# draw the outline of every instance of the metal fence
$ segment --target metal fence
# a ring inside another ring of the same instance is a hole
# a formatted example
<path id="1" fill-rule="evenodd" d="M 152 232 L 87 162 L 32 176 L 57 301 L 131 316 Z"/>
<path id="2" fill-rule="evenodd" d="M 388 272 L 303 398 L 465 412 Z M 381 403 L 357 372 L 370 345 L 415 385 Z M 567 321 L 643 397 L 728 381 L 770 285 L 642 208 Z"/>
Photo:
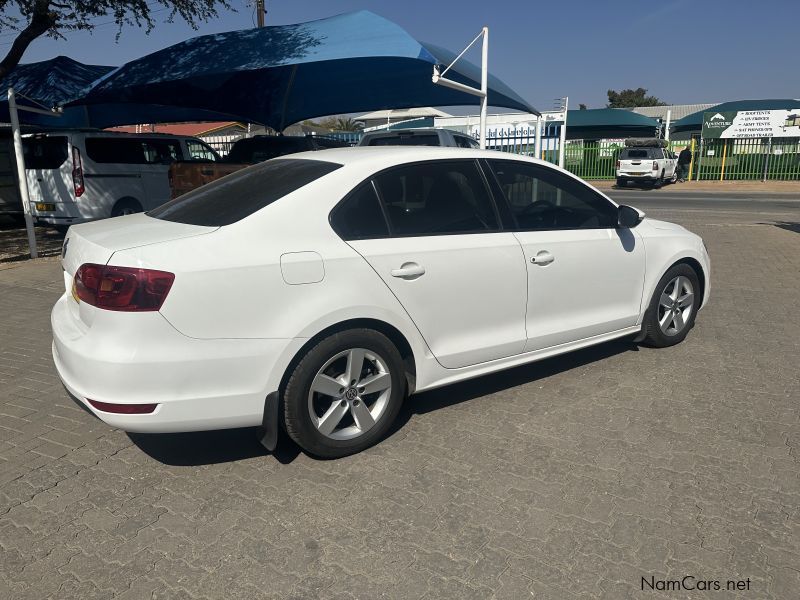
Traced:
<path id="1" fill-rule="evenodd" d="M 694 153 L 689 177 L 693 180 L 800 180 L 800 138 L 727 139 L 707 140 L 696 139 L 690 140 L 670 141 L 668 148 L 677 154 L 688 145 Z M 565 143 L 565 168 L 583 179 L 598 180 L 614 180 L 616 175 L 616 163 L 624 144 L 623 140 L 607 141 L 573 140 Z M 487 137 L 487 149 L 529 156 L 535 156 L 535 139 L 529 130 L 520 131 L 510 130 L 495 131 L 495 136 Z M 554 164 L 558 164 L 559 138 L 542 136 L 540 158 Z M 356 145 L 363 134 L 359 132 L 332 132 L 324 136 Z M 230 150 L 235 138 L 228 140 L 205 140 L 224 157 Z"/>
<path id="2" fill-rule="evenodd" d="M 692 180 L 800 180 L 800 138 L 759 138 L 757 139 L 729 139 L 695 140 Z"/>

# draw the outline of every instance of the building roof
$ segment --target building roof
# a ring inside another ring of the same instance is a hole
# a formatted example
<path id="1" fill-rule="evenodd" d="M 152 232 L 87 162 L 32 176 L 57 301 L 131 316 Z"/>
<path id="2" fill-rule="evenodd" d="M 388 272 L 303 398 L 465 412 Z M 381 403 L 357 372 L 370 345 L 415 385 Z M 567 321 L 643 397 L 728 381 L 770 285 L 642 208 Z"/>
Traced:
<path id="1" fill-rule="evenodd" d="M 245 126 L 239 122 L 231 121 L 226 122 L 175 123 L 157 124 L 152 125 L 148 124 L 124 126 L 109 128 L 110 131 L 115 131 L 129 133 L 135 133 L 145 131 L 150 132 L 165 133 L 174 135 L 193 136 L 211 135 L 215 132 L 232 127 L 240 128 L 245 131 Z"/>
<path id="2" fill-rule="evenodd" d="M 707 110 L 711 107 L 716 105 L 716 103 L 698 103 L 694 104 L 668 105 L 660 106 L 638 107 L 624 109 L 652 118 L 666 120 L 667 109 L 671 111 L 671 121 L 674 122 L 686 116 L 700 111 L 701 112 Z"/>
<path id="3" fill-rule="evenodd" d="M 380 110 L 367 113 L 355 117 L 355 120 L 359 120 L 396 119 L 406 119 L 424 117 L 448 117 L 452 115 L 431 107 L 421 107 L 419 108 L 393 109 L 385 110 Z"/>

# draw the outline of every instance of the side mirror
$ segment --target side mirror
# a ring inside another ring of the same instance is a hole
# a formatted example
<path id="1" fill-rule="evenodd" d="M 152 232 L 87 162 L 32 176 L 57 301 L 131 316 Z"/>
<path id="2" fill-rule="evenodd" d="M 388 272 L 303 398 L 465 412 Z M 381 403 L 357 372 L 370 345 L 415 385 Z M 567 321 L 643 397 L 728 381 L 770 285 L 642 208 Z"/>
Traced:
<path id="1" fill-rule="evenodd" d="M 632 207 L 624 205 L 620 205 L 618 208 L 618 226 L 622 228 L 632 228 L 638 225 L 644 217 L 644 213 Z"/>

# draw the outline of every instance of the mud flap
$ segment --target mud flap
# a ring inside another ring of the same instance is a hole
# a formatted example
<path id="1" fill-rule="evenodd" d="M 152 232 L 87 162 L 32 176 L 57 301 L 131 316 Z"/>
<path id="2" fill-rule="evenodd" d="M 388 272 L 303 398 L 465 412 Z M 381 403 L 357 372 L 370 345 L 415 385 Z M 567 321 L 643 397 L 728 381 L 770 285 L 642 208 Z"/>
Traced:
<path id="1" fill-rule="evenodd" d="M 279 425 L 278 421 L 279 413 L 278 391 L 268 394 L 265 400 L 262 424 L 257 431 L 257 436 L 260 443 L 270 452 L 274 451 L 277 445 Z"/>

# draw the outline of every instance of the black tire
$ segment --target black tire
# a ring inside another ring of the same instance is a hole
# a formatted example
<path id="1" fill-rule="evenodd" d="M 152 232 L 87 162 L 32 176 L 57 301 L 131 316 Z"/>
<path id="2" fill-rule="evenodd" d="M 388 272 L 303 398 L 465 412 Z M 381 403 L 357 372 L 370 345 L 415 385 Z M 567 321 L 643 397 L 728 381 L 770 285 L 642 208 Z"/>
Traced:
<path id="1" fill-rule="evenodd" d="M 618 177 L 616 180 L 616 186 L 620 188 L 625 188 L 627 185 L 627 180 L 623 178 Z"/>
<path id="2" fill-rule="evenodd" d="M 143 209 L 140 203 L 134 199 L 126 198 L 127 199 L 122 199 L 117 202 L 112 209 L 111 213 L 111 217 L 115 217 L 142 212 Z"/>
<path id="3" fill-rule="evenodd" d="M 698 276 L 694 269 L 687 264 L 681 263 L 671 267 L 658 282 L 645 314 L 643 321 L 642 337 L 644 345 L 661 348 L 671 346 L 682 342 L 693 327 L 699 306 L 702 299 Z M 661 295 L 673 279 L 680 276 L 688 278 L 693 289 L 693 296 L 690 313 L 682 329 L 676 333 L 668 334 L 662 331 L 659 322 L 659 317 L 663 309 L 660 304 Z"/>
<path id="4" fill-rule="evenodd" d="M 66 235 L 70 227 L 70 225 L 53 225 L 52 227 L 61 235 Z"/>
<path id="5" fill-rule="evenodd" d="M 293 370 L 283 391 L 282 404 L 285 430 L 296 443 L 309 454 L 322 458 L 338 458 L 359 452 L 373 445 L 383 438 L 395 419 L 406 396 L 407 386 L 402 357 L 396 347 L 385 335 L 370 329 L 352 329 L 336 333 L 320 341 L 308 351 Z M 332 439 L 320 432 L 312 421 L 309 404 L 312 382 L 324 365 L 338 354 L 353 348 L 362 348 L 373 353 L 382 359 L 391 378 L 391 388 L 383 411 L 370 429 L 351 439 Z"/>

